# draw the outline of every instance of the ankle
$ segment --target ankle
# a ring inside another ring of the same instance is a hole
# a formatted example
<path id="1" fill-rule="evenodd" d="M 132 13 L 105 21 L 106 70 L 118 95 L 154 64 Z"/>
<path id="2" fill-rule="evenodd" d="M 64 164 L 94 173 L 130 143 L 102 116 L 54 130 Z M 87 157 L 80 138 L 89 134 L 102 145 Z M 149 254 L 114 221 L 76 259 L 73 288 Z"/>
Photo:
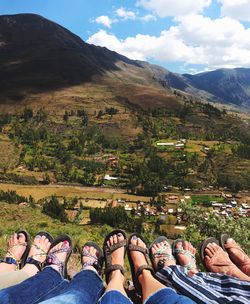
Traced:
<path id="1" fill-rule="evenodd" d="M 35 265 L 31 264 L 26 264 L 23 268 L 22 270 L 30 277 L 34 276 L 35 275 L 39 272 L 37 267 Z"/>
<path id="2" fill-rule="evenodd" d="M 114 270 L 110 275 L 110 282 L 112 279 L 119 280 L 123 280 L 124 282 L 125 278 L 123 274 L 122 274 L 120 270 Z"/>
<path id="3" fill-rule="evenodd" d="M 148 278 L 152 276 L 152 274 L 150 270 L 144 269 L 141 274 L 138 278 L 139 281 L 141 285 L 147 280 L 148 280 Z"/>

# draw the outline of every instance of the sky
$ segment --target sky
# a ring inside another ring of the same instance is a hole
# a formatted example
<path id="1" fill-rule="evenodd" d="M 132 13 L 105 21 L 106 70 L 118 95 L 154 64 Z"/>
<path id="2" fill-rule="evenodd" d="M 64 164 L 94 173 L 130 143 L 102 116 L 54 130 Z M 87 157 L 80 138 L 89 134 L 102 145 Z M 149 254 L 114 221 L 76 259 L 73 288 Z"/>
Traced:
<path id="1" fill-rule="evenodd" d="M 160 65 L 174 72 L 181 73 L 195 73 L 222 68 L 250 67 L 250 0 L 111 0 L 0 0 L 0 14 L 36 13 L 56 22 L 78 35 L 86 42 L 111 49 L 132 59 L 143 60 L 151 63 Z"/>

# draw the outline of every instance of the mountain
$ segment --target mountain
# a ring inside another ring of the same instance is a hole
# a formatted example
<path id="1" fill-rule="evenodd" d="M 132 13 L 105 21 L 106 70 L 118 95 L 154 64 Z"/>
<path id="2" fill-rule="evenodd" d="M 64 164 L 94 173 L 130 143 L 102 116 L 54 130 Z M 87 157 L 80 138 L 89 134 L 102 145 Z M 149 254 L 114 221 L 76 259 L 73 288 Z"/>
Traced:
<path id="1" fill-rule="evenodd" d="M 63 96 L 82 98 L 82 102 L 87 99 L 82 97 L 90 94 L 90 85 L 93 92 L 97 90 L 103 99 L 120 97 L 125 98 L 128 102 L 141 106 L 149 106 L 153 105 L 164 106 L 175 103 L 175 98 L 172 92 L 155 79 L 155 73 L 150 67 L 138 61 L 134 61 L 105 48 L 87 44 L 77 36 L 61 26 L 40 16 L 32 14 L 0 15 L 0 83 L 1 95 L 0 104 L 6 104 L 13 103 L 18 105 L 28 103 L 32 103 L 39 97 L 39 102 L 44 103 L 45 95 L 47 95 L 47 100 L 53 98 L 56 105 Z M 58 97 L 58 92 L 62 93 Z"/>
<path id="2" fill-rule="evenodd" d="M 208 92 L 208 93 L 212 95 L 208 99 L 216 100 L 225 103 L 229 103 L 234 104 L 240 106 L 250 106 L 250 69 L 238 68 L 234 69 L 221 69 L 209 72 L 201 73 L 194 75 L 183 75 L 187 83 L 196 89 Z"/>
<path id="3" fill-rule="evenodd" d="M 34 103 L 45 106 L 58 106 L 63 98 L 73 99 L 77 98 L 76 104 L 85 103 L 101 100 L 117 100 L 145 108 L 156 107 L 178 107 L 179 102 L 173 93 L 173 89 L 177 89 L 206 100 L 232 104 L 238 106 L 250 107 L 250 69 L 224 69 L 193 75 L 186 74 L 182 75 L 171 72 L 159 66 L 153 65 L 146 62 L 131 60 L 106 48 L 88 44 L 65 28 L 40 16 L 34 14 L 0 15 L 0 106 L 9 104 L 22 105 Z"/>

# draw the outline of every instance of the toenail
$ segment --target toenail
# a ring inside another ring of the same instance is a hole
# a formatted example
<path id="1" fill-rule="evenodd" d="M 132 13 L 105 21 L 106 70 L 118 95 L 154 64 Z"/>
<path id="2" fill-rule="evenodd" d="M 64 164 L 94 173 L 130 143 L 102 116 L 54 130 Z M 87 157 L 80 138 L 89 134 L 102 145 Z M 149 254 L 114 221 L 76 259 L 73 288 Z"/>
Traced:
<path id="1" fill-rule="evenodd" d="M 41 238 L 41 235 L 38 235 L 34 238 Z"/>
<path id="2" fill-rule="evenodd" d="M 230 241 L 230 242 L 234 241 L 233 238 L 230 238 L 226 241 Z"/>
<path id="3" fill-rule="evenodd" d="M 133 236 L 132 239 L 135 240 L 137 239 L 137 236 Z"/>
<path id="4" fill-rule="evenodd" d="M 214 243 L 213 241 L 212 245 L 216 245 L 215 241 Z"/>
<path id="5" fill-rule="evenodd" d="M 63 243 L 65 245 L 69 244 L 67 243 L 69 242 L 65 240 Z"/>
<path id="6" fill-rule="evenodd" d="M 120 237 L 123 235 L 120 233 L 118 233 L 117 236 Z"/>

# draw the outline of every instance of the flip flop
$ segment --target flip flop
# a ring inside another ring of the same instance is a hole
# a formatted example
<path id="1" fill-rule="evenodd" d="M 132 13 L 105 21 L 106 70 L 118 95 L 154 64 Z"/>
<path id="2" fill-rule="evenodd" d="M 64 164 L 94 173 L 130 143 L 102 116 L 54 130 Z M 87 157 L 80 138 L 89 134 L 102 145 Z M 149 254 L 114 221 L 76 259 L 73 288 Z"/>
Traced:
<path id="1" fill-rule="evenodd" d="M 45 264 L 45 266 L 54 265 L 55 265 L 59 266 L 59 270 L 63 277 L 66 279 L 68 278 L 67 267 L 68 262 L 72 252 L 72 242 L 71 237 L 65 234 L 63 234 L 56 238 L 55 238 L 51 244 Z M 53 251 L 53 248 L 61 242 L 67 242 L 69 243 L 69 247 L 63 248 Z M 58 259 L 56 255 L 58 253 L 62 253 L 64 252 L 68 253 L 67 254 L 65 261 L 63 262 Z"/>
<path id="2" fill-rule="evenodd" d="M 132 277 L 135 289 L 140 294 L 142 294 L 142 288 L 139 282 L 139 276 L 142 274 L 143 270 L 147 270 L 151 271 L 152 275 L 154 275 L 154 270 L 152 266 L 150 264 L 149 252 L 148 248 L 146 248 L 136 245 L 131 244 L 131 241 L 134 236 L 137 236 L 135 237 L 139 238 L 146 244 L 145 240 L 144 240 L 140 234 L 135 233 L 131 235 L 128 241 L 128 258 L 131 270 Z M 131 251 L 137 251 L 143 253 L 144 256 L 147 264 L 141 265 L 135 273 L 135 269 L 133 261 L 131 255 Z"/>
<path id="3" fill-rule="evenodd" d="M 87 246 L 90 247 L 94 247 L 96 250 L 98 254 L 98 258 L 97 256 L 92 256 L 92 255 L 88 253 L 88 254 L 83 251 L 85 250 L 82 250 L 81 255 L 81 261 L 82 261 L 84 256 L 87 256 L 93 258 L 94 261 L 90 263 L 86 263 L 82 264 L 82 266 L 83 268 L 87 266 L 92 266 L 96 269 L 100 276 L 102 272 L 102 269 L 104 261 L 104 257 L 102 249 L 99 247 L 97 243 L 90 241 L 83 245 L 83 248 Z"/>
<path id="4" fill-rule="evenodd" d="M 215 244 L 219 245 L 219 241 L 213 237 L 211 237 L 209 238 L 204 241 L 203 242 L 201 245 L 200 250 L 200 254 L 204 267 L 209 271 L 206 266 L 205 262 L 205 258 L 206 254 L 205 255 L 205 250 L 208 244 L 213 243 L 217 243 Z"/>
<path id="5" fill-rule="evenodd" d="M 156 244 L 163 242 L 167 242 L 170 248 L 170 246 L 169 242 L 166 236 L 160 236 L 154 240 L 151 244 L 149 248 L 149 254 L 152 265 L 154 265 L 154 260 L 156 255 L 159 258 L 163 258 L 161 259 L 160 259 L 157 265 L 157 268 L 153 270 L 158 271 L 165 267 L 164 266 L 166 260 L 171 260 L 172 258 L 175 262 L 175 259 L 173 255 L 165 252 L 164 251 L 165 248 L 162 249 L 164 250 L 160 250 L 153 254 L 152 251 L 152 247 Z"/>
<path id="6" fill-rule="evenodd" d="M 123 230 L 117 229 L 118 230 L 114 230 L 105 237 L 103 245 L 104 258 L 105 262 L 105 272 L 106 282 L 108 285 L 110 274 L 114 271 L 119 269 L 124 276 L 125 272 L 124 267 L 118 264 L 113 264 L 112 266 L 112 260 L 111 256 L 113 252 L 119 248 L 123 247 L 125 248 L 124 253 L 124 258 L 125 258 L 127 246 L 127 240 L 125 232 Z M 123 235 L 124 236 L 124 240 L 113 245 L 109 247 L 107 244 L 107 242 L 110 238 L 111 236 L 119 234 L 119 233 Z"/>

